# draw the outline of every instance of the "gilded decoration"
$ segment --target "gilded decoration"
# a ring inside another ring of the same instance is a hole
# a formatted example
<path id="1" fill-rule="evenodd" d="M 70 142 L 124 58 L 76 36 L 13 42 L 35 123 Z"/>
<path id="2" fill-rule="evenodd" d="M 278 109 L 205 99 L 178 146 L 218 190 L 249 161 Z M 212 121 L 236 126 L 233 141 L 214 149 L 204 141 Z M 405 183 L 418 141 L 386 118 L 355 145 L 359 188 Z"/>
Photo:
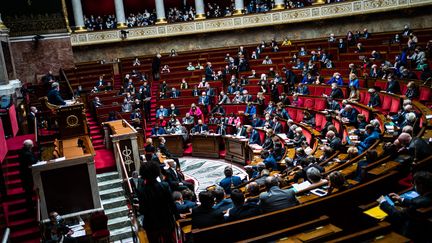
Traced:
<path id="1" fill-rule="evenodd" d="M 337 3 L 326 5 L 317 5 L 300 9 L 289 9 L 276 12 L 272 12 L 240 16 L 227 17 L 219 19 L 211 19 L 193 22 L 190 22 L 133 28 L 129 29 L 129 33 L 128 38 L 134 40 L 172 36 L 180 35 L 190 33 L 204 34 L 204 33 L 222 30 L 234 30 L 238 29 L 279 24 L 283 24 L 303 21 L 319 21 L 325 18 L 335 18 L 345 16 L 351 16 L 383 11 L 387 11 L 397 9 L 412 8 L 410 7 L 432 5 L 432 0 L 358 0 L 354 1 Z M 71 40 L 73 46 L 97 44 L 108 42 L 126 41 L 129 39 L 120 39 L 119 30 L 108 30 L 106 31 L 94 32 L 72 33 Z"/>

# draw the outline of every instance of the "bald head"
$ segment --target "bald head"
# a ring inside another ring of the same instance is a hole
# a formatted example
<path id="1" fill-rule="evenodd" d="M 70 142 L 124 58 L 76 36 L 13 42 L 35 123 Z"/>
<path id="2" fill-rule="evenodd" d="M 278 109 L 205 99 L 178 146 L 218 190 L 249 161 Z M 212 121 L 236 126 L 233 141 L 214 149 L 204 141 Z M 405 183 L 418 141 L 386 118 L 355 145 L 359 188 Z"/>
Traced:
<path id="1" fill-rule="evenodd" d="M 26 148 L 31 149 L 33 146 L 34 145 L 32 140 L 28 139 L 24 141 L 23 144 L 24 148 Z"/>
<path id="2" fill-rule="evenodd" d="M 397 140 L 399 141 L 402 146 L 406 146 L 410 143 L 412 138 L 410 134 L 406 133 L 404 133 L 404 132 L 400 134 Z"/>

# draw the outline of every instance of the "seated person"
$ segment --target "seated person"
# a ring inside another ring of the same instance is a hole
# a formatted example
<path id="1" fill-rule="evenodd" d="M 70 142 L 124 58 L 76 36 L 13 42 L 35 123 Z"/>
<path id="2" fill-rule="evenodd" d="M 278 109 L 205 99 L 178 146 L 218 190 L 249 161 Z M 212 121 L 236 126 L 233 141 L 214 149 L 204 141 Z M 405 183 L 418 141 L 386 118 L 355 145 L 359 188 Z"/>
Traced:
<path id="1" fill-rule="evenodd" d="M 211 111 L 212 114 L 220 115 L 225 116 L 225 110 L 220 104 L 216 104 L 214 108 Z"/>
<path id="2" fill-rule="evenodd" d="M 199 107 L 194 104 L 196 103 L 192 103 L 189 112 L 190 115 L 193 116 L 201 117 L 202 113 L 203 114 Z"/>
<path id="3" fill-rule="evenodd" d="M 277 107 L 274 113 L 276 117 L 287 120 L 292 118 L 289 115 L 289 114 L 283 106 L 283 104 L 284 103 L 281 102 L 277 103 Z"/>
<path id="4" fill-rule="evenodd" d="M 292 97 L 293 97 L 293 99 L 291 103 L 294 106 L 299 107 L 303 107 L 303 101 L 299 96 L 297 93 L 294 93 Z"/>
<path id="5" fill-rule="evenodd" d="M 198 124 L 192 129 L 193 133 L 208 133 L 209 130 L 207 125 L 202 123 L 204 122 L 200 119 L 198 121 Z"/>
<path id="6" fill-rule="evenodd" d="M 360 141 L 358 141 L 354 144 L 356 144 L 359 151 L 359 153 L 363 153 L 365 151 L 371 146 L 380 138 L 380 134 L 376 131 L 373 125 L 369 124 L 365 127 L 365 138 Z"/>
<path id="7" fill-rule="evenodd" d="M 219 182 L 219 186 L 223 188 L 226 194 L 229 195 L 231 192 L 231 188 L 239 185 L 242 183 L 242 179 L 238 176 L 233 175 L 233 170 L 231 166 L 226 166 L 224 170 L 224 173 L 225 177 Z"/>
<path id="8" fill-rule="evenodd" d="M 334 99 L 343 99 L 344 97 L 344 95 L 342 91 L 338 86 L 336 83 L 332 83 L 331 86 L 331 93 L 329 95 L 323 94 L 325 97 L 330 97 Z"/>
<path id="9" fill-rule="evenodd" d="M 338 192 L 345 191 L 343 190 L 349 189 L 350 185 L 349 184 L 342 173 L 339 171 L 332 171 L 328 176 L 328 186 L 327 195 L 332 194 L 335 190 Z"/>
<path id="10" fill-rule="evenodd" d="M 255 113 L 252 117 L 251 123 L 252 127 L 261 127 L 263 123 L 261 118 L 256 114 Z"/>
<path id="11" fill-rule="evenodd" d="M 135 128 L 140 128 L 142 117 L 142 115 L 139 108 L 136 109 L 131 113 L 130 118 L 132 122 L 132 126 Z"/>
<path id="12" fill-rule="evenodd" d="M 193 193 L 194 189 L 194 185 L 192 183 L 185 181 L 185 178 L 182 172 L 179 170 L 177 168 L 175 160 L 171 159 L 168 159 L 165 161 L 168 166 L 168 170 L 167 168 L 164 173 L 166 182 L 168 183 L 172 191 L 181 191 L 187 189 L 191 190 Z"/>
<path id="13" fill-rule="evenodd" d="M 295 93 L 296 93 L 300 95 L 309 95 L 309 90 L 307 86 L 302 83 L 299 83 L 295 91 Z"/>
<path id="14" fill-rule="evenodd" d="M 345 123 L 356 126 L 355 125 L 357 124 L 357 116 L 359 113 L 356 109 L 351 106 L 352 105 L 347 104 L 341 111 L 339 115 L 340 115 L 341 119 L 342 122 Z"/>
<path id="15" fill-rule="evenodd" d="M 185 117 L 182 118 L 182 123 L 186 125 L 193 124 L 194 124 L 194 117 L 190 115 L 191 114 L 187 112 L 185 116 Z"/>
<path id="16" fill-rule="evenodd" d="M 161 117 L 159 116 L 167 117 L 168 115 L 168 110 L 166 108 L 165 109 L 163 105 L 160 105 L 160 108 L 156 110 L 156 117 Z"/>
<path id="17" fill-rule="evenodd" d="M 247 104 L 247 105 L 245 109 L 244 115 L 248 117 L 250 118 L 248 119 L 252 119 L 253 114 L 256 114 L 256 109 L 255 104 L 254 106 L 250 100 Z"/>
<path id="18" fill-rule="evenodd" d="M 180 96 L 180 91 L 179 91 L 175 89 L 177 88 L 173 87 L 170 93 L 170 98 L 179 98 Z"/>
<path id="19" fill-rule="evenodd" d="M 298 127 L 295 129 L 294 138 L 290 140 L 294 145 L 296 148 L 301 146 L 304 141 L 306 141 L 306 137 L 303 135 L 303 131 L 301 127 Z"/>
<path id="20" fill-rule="evenodd" d="M 156 136 L 166 134 L 166 132 L 164 128 L 163 127 L 159 127 L 159 123 L 156 122 L 153 126 L 153 128 L 151 130 L 151 136 Z"/>
<path id="21" fill-rule="evenodd" d="M 303 118 L 302 123 L 306 124 L 307 125 L 312 127 L 313 129 L 315 126 L 315 119 L 314 115 L 312 115 L 309 111 L 305 110 L 303 112 Z"/>
<path id="22" fill-rule="evenodd" d="M 247 126 L 246 133 L 246 134 L 249 139 L 248 141 L 250 145 L 252 144 L 256 144 L 260 145 L 261 143 L 259 133 L 251 126 Z"/>
<path id="23" fill-rule="evenodd" d="M 327 108 L 325 110 L 326 113 L 339 113 L 339 112 L 341 108 L 340 104 L 335 100 L 331 97 L 329 95 L 327 98 Z"/>
<path id="24" fill-rule="evenodd" d="M 278 177 L 270 176 L 265 179 L 265 184 L 267 191 L 260 194 L 259 197 L 259 203 L 261 210 L 265 213 L 275 211 L 282 209 L 291 207 L 299 204 L 297 199 L 293 190 L 289 189 L 282 190 L 279 186 L 279 182 Z"/>
<path id="25" fill-rule="evenodd" d="M 268 114 L 272 115 L 273 114 L 275 110 L 275 106 L 273 101 L 269 101 L 268 105 L 264 111 L 264 114 Z"/>
<path id="26" fill-rule="evenodd" d="M 389 75 L 388 79 L 387 77 L 387 81 L 388 81 L 386 85 L 385 92 L 393 94 L 400 94 L 400 87 L 399 82 L 394 79 L 392 75 Z"/>
<path id="27" fill-rule="evenodd" d="M 231 199 L 226 197 L 226 194 L 224 190 L 221 186 L 216 186 L 216 187 L 213 192 L 213 195 L 215 199 L 215 205 L 212 207 L 223 215 L 228 209 L 232 207 L 232 201 Z"/>
<path id="28" fill-rule="evenodd" d="M 171 104 L 170 106 L 170 110 L 169 108 L 167 116 L 173 116 L 171 115 L 177 116 L 181 115 L 180 114 L 179 110 L 176 108 L 174 104 Z"/>
<path id="29" fill-rule="evenodd" d="M 132 106 L 130 101 L 129 101 L 125 98 L 121 107 L 123 113 L 124 112 L 128 112 L 132 111 Z"/>
<path id="30" fill-rule="evenodd" d="M 333 151 L 336 151 L 340 149 L 341 144 L 341 140 L 338 136 L 337 137 L 335 132 L 330 130 L 330 131 L 327 132 L 326 137 L 327 141 L 325 145 L 330 147 Z"/>
<path id="31" fill-rule="evenodd" d="M 245 198 L 243 192 L 237 189 L 234 189 L 231 193 L 231 199 L 233 203 L 234 207 L 230 208 L 226 214 L 226 220 L 229 221 L 233 221 L 250 217 L 258 215 L 262 212 L 261 211 L 259 207 L 256 203 L 246 202 L 245 204 Z"/>
<path id="32" fill-rule="evenodd" d="M 222 214 L 213 208 L 214 204 L 214 197 L 211 191 L 203 191 L 199 193 L 198 197 L 201 205 L 192 209 L 192 227 L 193 229 L 210 227 L 211 226 L 223 223 L 224 219 Z"/>
<path id="33" fill-rule="evenodd" d="M 264 163 L 267 169 L 270 169 L 274 171 L 277 170 L 277 163 L 272 153 L 267 150 L 263 150 L 261 153 L 261 158 L 263 159 L 263 163 Z"/>
<path id="34" fill-rule="evenodd" d="M 340 74 L 340 73 L 337 72 L 333 74 L 332 78 L 328 81 L 325 83 L 330 85 L 334 83 L 335 83 L 339 86 L 345 85 L 344 84 L 343 79 Z"/>
<path id="35" fill-rule="evenodd" d="M 172 195 L 178 212 L 180 214 L 184 214 L 191 213 L 193 208 L 197 207 L 197 203 L 188 200 L 184 200 L 183 196 L 183 192 L 183 191 L 187 191 L 185 190 L 182 191 L 182 192 L 176 191 L 174 191 Z"/>
<path id="36" fill-rule="evenodd" d="M 268 128 L 266 132 L 266 136 L 263 144 L 262 145 L 262 149 L 264 150 L 268 150 L 273 149 L 274 145 L 273 140 L 274 135 L 275 137 L 274 130 L 272 128 Z"/>
<path id="37" fill-rule="evenodd" d="M 374 108 L 379 108 L 381 105 L 381 100 L 379 96 L 379 95 L 374 88 L 369 88 L 368 91 L 370 95 L 370 100 L 369 98 L 368 106 Z"/>
<path id="38" fill-rule="evenodd" d="M 365 128 L 368 123 L 366 121 L 365 115 L 363 114 L 358 114 L 357 117 L 357 123 L 356 128 L 359 129 L 365 129 Z"/>
<path id="39" fill-rule="evenodd" d="M 430 228 L 428 224 L 422 220 L 417 209 L 422 208 L 427 208 L 432 206 L 432 175 L 430 172 L 422 171 L 414 173 L 413 178 L 414 190 L 420 195 L 413 198 L 403 197 L 394 193 L 390 193 L 389 196 L 394 202 L 398 203 L 402 207 L 396 207 L 387 201 L 383 195 L 377 200 L 380 205 L 380 208 L 389 215 L 388 220 L 391 222 L 398 232 L 411 239 L 415 242 L 426 242 L 430 240 Z"/>
<path id="40" fill-rule="evenodd" d="M 219 122 L 215 133 L 219 135 L 222 135 L 223 136 L 227 134 L 226 128 L 224 124 L 225 123 Z"/>

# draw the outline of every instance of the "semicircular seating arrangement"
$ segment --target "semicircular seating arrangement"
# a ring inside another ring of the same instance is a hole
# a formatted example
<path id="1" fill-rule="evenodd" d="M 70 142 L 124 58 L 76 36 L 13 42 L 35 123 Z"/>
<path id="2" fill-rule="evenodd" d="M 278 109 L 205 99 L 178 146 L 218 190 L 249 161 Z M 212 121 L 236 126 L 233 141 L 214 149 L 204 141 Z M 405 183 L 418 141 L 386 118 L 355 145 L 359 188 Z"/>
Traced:
<path id="1" fill-rule="evenodd" d="M 168 123 L 169 117 L 156 118 L 156 110 L 162 106 L 168 108 L 173 104 L 179 111 L 179 117 L 184 117 L 194 102 L 204 113 L 196 117 L 205 121 L 214 132 L 218 124 L 210 124 L 210 117 L 231 121 L 226 124 L 227 135 L 236 132 L 236 118 L 245 126 L 252 121 L 246 112 L 246 102 L 234 102 L 246 89 L 251 96 L 259 117 L 265 123 L 265 112 L 270 100 L 277 106 L 281 95 L 285 95 L 288 99 L 279 107 L 287 112 L 288 117 L 275 116 L 283 128 L 275 136 L 275 141 L 280 141 L 285 152 L 278 162 L 278 168 L 270 173 L 280 175 L 281 188 L 293 188 L 298 181 L 298 166 L 294 163 L 299 155 L 299 146 L 293 146 L 293 138 L 288 135 L 292 126 L 300 127 L 305 140 L 304 149 L 311 148 L 307 155 L 314 156 L 317 166 L 323 168 L 322 177 L 326 178 L 333 172 L 341 172 L 350 186 L 344 191 L 335 191 L 325 196 L 317 195 L 316 189 L 328 185 L 326 179 L 295 191 L 300 205 L 206 228 L 191 229 L 191 217 L 179 221 L 185 235 L 197 242 L 272 241 L 286 238 L 298 240 L 292 242 L 315 241 L 351 241 L 366 240 L 381 236 L 390 239 L 406 239 L 393 231 L 385 221 L 379 223 L 362 213 L 365 205 L 371 205 L 379 195 L 403 190 L 401 180 L 408 178 L 414 171 L 431 170 L 432 157 L 415 158 L 415 163 L 406 164 L 399 162 L 397 153 L 391 153 L 386 143 L 395 141 L 405 125 L 412 125 L 412 137 L 428 140 L 432 138 L 431 82 L 429 69 L 417 70 L 416 60 L 408 59 L 404 64 L 393 64 L 394 58 L 407 50 L 406 44 L 389 42 L 395 33 L 373 33 L 370 38 L 357 40 L 363 44 L 364 50 L 357 53 L 355 43 L 344 52 L 326 39 L 293 41 L 291 46 L 281 46 L 276 53 L 269 46 L 261 50 L 259 59 L 250 59 L 250 53 L 256 50 L 256 45 L 245 46 L 240 55 L 238 47 L 182 52 L 173 57 L 162 55 L 161 62 L 165 69 L 158 80 L 151 78 L 153 56 L 142 56 L 119 59 L 120 74 L 114 74 L 112 65 L 92 63 L 80 64 L 73 70 L 64 70 L 73 88 L 80 86 L 87 90 L 92 89 L 96 79 L 100 76 L 113 83 L 114 90 L 87 94 L 89 108 L 94 97 L 99 97 L 103 105 L 91 110 L 99 123 L 106 121 L 109 111 L 116 111 L 123 118 L 130 121 L 130 112 L 122 112 L 121 105 L 127 94 L 117 92 L 131 79 L 136 93 L 144 87 L 144 81 L 149 83 L 151 96 L 150 105 L 142 110 L 142 133 L 145 138 L 152 137 L 151 130 L 156 123 Z M 348 107 L 363 115 L 365 124 L 372 124 L 380 137 L 364 146 L 359 144 L 363 129 L 356 129 L 357 121 L 348 123 L 343 114 Z M 341 92 L 341 97 L 334 97 L 334 103 L 343 109 L 335 113 L 329 106 L 329 96 L 333 96 L 333 88 L 328 82 L 336 73 L 343 78 L 342 84 L 337 87 Z M 335 135 L 341 139 L 341 146 L 328 155 L 324 147 L 328 146 L 326 134 L 321 131 L 328 131 L 328 122 L 335 127 Z M 419 40 L 418 46 L 424 47 L 432 37 L 430 29 L 413 30 Z M 222 103 L 223 114 L 212 113 L 212 109 L 221 101 L 222 91 L 229 96 L 230 104 Z M 242 184 L 236 188 L 244 192 L 246 199 L 257 199 L 257 195 L 251 195 L 247 188 L 248 183 L 259 180 L 259 176 Z M 407 112 L 416 114 L 415 119 L 403 125 L 395 121 Z M 349 85 L 350 74 L 356 74 L 358 88 L 354 92 Z M 199 104 L 199 97 L 203 91 L 211 97 L 208 105 Z M 407 90 L 411 90 L 413 84 L 417 87 L 415 96 L 407 104 Z M 372 150 L 376 152 L 376 158 L 368 164 L 361 164 Z M 399 87 L 396 92 L 391 89 L 389 75 L 395 79 Z M 266 137 L 266 128 L 255 128 L 263 142 Z M 325 67 L 328 60 L 319 60 L 325 54 L 334 63 L 332 68 Z M 261 160 L 256 156 L 248 160 L 249 165 L 257 165 Z M 399 66 L 404 65 L 411 75 L 406 79 Z M 300 83 L 309 90 L 306 94 L 298 94 Z M 169 98 L 173 87 L 180 92 L 177 98 Z M 190 144 L 186 144 L 183 155 L 191 155 Z M 237 92 L 230 92 L 231 83 L 238 83 Z M 272 60 L 272 64 L 262 64 L 266 55 Z M 255 97 L 263 95 L 264 103 L 255 102 Z M 305 114 L 309 114 L 308 119 L 313 118 L 313 125 L 306 122 Z M 378 65 L 378 77 L 370 68 Z M 299 55 L 300 48 L 306 49 L 307 55 Z M 139 66 L 132 65 L 137 57 L 141 61 Z M 315 79 L 311 82 L 306 81 L 308 73 Z M 213 73 L 208 73 L 207 67 L 210 61 Z M 380 57 L 370 55 L 373 51 L 378 52 Z M 186 70 L 190 62 L 194 70 Z M 267 188 L 260 186 L 259 191 L 264 192 Z M 127 91 L 132 91 L 132 87 L 126 87 Z M 244 70 L 237 69 L 244 64 Z M 185 125 L 188 131 L 193 127 Z M 349 148 L 357 148 L 356 153 Z"/>

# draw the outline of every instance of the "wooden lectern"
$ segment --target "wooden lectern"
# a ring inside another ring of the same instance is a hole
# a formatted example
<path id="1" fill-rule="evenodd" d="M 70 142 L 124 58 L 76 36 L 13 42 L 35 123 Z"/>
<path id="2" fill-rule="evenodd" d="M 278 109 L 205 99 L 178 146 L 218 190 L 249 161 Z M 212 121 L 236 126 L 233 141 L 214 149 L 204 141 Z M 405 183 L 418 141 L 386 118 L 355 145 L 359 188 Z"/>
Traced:
<path id="1" fill-rule="evenodd" d="M 59 158 L 44 162 L 40 162 L 32 166 L 32 171 L 35 187 L 40 197 L 41 203 L 41 212 L 42 220 L 47 219 L 50 212 L 55 211 L 62 215 L 74 215 L 91 212 L 95 210 L 101 210 L 101 206 L 94 162 L 94 150 L 88 135 L 83 135 L 77 137 L 55 141 L 55 146 L 54 151 L 58 154 Z"/>
<path id="2" fill-rule="evenodd" d="M 159 138 L 164 136 L 165 140 L 165 145 L 168 150 L 175 156 L 178 157 L 183 157 L 184 147 L 183 135 L 181 134 L 163 134 L 165 135 L 152 136 L 153 143 L 156 148 L 158 148 L 160 143 Z"/>
<path id="3" fill-rule="evenodd" d="M 192 156 L 202 157 L 213 158 L 219 158 L 220 145 L 221 141 L 221 136 L 216 134 L 191 134 L 192 152 Z"/>
<path id="4" fill-rule="evenodd" d="M 112 141 L 108 141 L 113 145 L 116 162 L 117 171 L 121 174 L 123 174 L 122 172 L 121 157 L 125 164 L 126 170 L 128 175 L 124 175 L 124 177 L 122 178 L 131 177 L 133 171 L 139 171 L 140 167 L 139 148 L 137 138 L 139 133 L 125 120 L 117 120 L 103 123 L 106 137 L 110 137 Z M 120 151 L 117 149 L 117 144 L 119 145 Z"/>
<path id="5" fill-rule="evenodd" d="M 236 162 L 245 165 L 248 158 L 248 153 L 247 149 L 248 139 L 246 138 L 240 138 L 234 137 L 230 135 L 226 135 L 228 136 L 224 136 L 225 142 L 226 155 L 225 158 L 226 160 Z"/>
<path id="6" fill-rule="evenodd" d="M 84 106 L 82 103 L 72 104 L 73 105 L 61 106 L 56 109 L 57 119 L 59 126 L 59 131 L 61 139 L 73 137 L 84 134 L 88 134 L 88 128 L 87 121 L 85 113 Z"/>

